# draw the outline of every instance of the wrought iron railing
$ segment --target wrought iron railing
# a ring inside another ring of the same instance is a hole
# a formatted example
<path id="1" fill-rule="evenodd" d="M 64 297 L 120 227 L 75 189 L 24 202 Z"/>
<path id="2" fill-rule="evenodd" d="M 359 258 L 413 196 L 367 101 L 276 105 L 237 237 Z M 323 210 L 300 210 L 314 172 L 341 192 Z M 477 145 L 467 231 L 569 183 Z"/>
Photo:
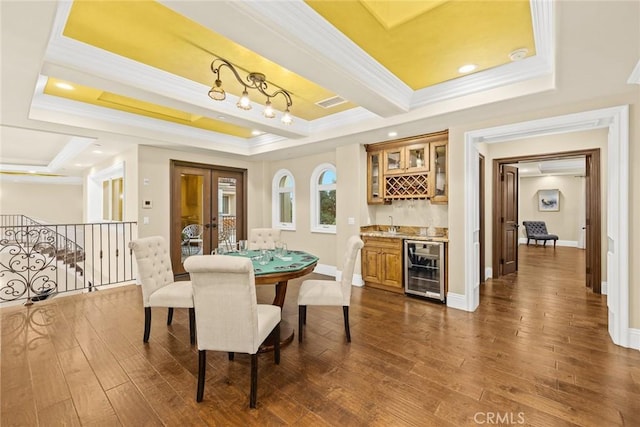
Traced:
<path id="1" fill-rule="evenodd" d="M 20 215 L 0 215 L 0 302 L 24 300 L 28 303 L 42 299 L 57 293 L 77 291 L 91 291 L 101 286 L 133 281 L 135 275 L 133 255 L 127 244 L 137 236 L 137 223 L 130 222 L 77 224 L 42 224 L 28 217 Z"/>

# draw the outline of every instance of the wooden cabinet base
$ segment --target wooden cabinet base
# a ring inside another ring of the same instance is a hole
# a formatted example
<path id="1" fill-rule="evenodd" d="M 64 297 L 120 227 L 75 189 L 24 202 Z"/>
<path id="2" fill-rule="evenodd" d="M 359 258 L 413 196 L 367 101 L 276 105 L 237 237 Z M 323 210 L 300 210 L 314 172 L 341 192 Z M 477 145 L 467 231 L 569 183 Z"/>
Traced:
<path id="1" fill-rule="evenodd" d="M 379 289 L 396 293 L 400 294 L 404 294 L 404 287 L 401 287 L 389 286 L 373 282 L 366 282 L 365 280 L 365 287 Z"/>

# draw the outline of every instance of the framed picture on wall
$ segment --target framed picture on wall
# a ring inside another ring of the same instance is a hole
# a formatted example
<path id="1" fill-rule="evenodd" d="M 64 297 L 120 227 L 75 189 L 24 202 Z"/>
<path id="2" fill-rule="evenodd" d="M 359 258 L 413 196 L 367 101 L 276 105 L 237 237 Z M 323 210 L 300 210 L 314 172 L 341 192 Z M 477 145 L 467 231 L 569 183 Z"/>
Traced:
<path id="1" fill-rule="evenodd" d="M 538 211 L 559 211 L 559 189 L 546 189 L 544 190 L 538 190 Z"/>

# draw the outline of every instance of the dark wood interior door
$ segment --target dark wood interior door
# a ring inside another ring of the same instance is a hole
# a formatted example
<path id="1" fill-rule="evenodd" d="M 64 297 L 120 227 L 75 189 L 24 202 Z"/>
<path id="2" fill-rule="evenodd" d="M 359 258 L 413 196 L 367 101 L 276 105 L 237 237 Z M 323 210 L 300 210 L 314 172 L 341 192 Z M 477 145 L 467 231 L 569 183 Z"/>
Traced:
<path id="1" fill-rule="evenodd" d="M 195 164 L 172 161 L 171 184 L 171 251 L 172 267 L 175 275 L 185 274 L 183 263 L 187 257 L 194 255 L 209 254 L 216 248 L 222 246 L 228 249 L 234 249 L 237 241 L 246 238 L 246 170 Z"/>
<path id="2" fill-rule="evenodd" d="M 586 286 L 592 289 L 594 293 L 601 293 L 601 241 L 600 236 L 601 230 L 600 199 L 600 166 L 599 151 L 595 150 L 591 154 L 586 156 L 585 171 L 585 199 L 586 203 L 585 216 L 585 252 Z"/>
<path id="3" fill-rule="evenodd" d="M 502 216 L 501 219 L 501 233 L 502 237 L 501 258 L 501 275 L 513 273 L 517 271 L 518 253 L 518 213 L 517 209 L 518 203 L 518 170 L 516 167 L 501 165 L 501 178 L 500 192 Z"/>

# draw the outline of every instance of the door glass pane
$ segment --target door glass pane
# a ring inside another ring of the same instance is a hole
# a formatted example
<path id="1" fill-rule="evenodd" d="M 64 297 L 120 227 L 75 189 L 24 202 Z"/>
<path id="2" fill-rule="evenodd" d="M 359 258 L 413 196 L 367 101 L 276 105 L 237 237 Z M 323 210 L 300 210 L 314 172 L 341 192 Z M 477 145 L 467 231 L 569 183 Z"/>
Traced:
<path id="1" fill-rule="evenodd" d="M 435 152 L 436 183 L 435 185 L 436 195 L 445 195 L 446 177 L 446 166 L 447 162 L 446 155 L 446 145 L 436 147 Z"/>
<path id="2" fill-rule="evenodd" d="M 400 169 L 401 165 L 401 155 L 400 151 L 395 151 L 393 152 L 386 152 L 387 164 L 387 170 L 395 170 Z"/>
<path id="3" fill-rule="evenodd" d="M 223 246 L 230 250 L 235 249 L 237 240 L 237 214 L 236 210 L 237 202 L 237 179 L 228 177 L 219 177 L 217 182 L 218 194 L 218 246 Z"/>
<path id="4" fill-rule="evenodd" d="M 424 166 L 425 152 L 425 148 L 419 148 L 415 149 L 409 149 L 409 161 L 408 168 L 420 168 Z"/>
<path id="5" fill-rule="evenodd" d="M 181 174 L 181 224 L 182 228 L 181 237 L 181 249 L 182 261 L 191 255 L 198 254 L 202 254 L 203 242 L 203 231 L 204 217 L 203 208 L 204 204 L 203 197 L 203 175 L 197 175 Z"/>
<path id="6" fill-rule="evenodd" d="M 380 197 L 379 191 L 380 179 L 380 154 L 372 154 L 371 157 L 371 184 L 370 193 L 372 198 L 376 198 Z"/>

